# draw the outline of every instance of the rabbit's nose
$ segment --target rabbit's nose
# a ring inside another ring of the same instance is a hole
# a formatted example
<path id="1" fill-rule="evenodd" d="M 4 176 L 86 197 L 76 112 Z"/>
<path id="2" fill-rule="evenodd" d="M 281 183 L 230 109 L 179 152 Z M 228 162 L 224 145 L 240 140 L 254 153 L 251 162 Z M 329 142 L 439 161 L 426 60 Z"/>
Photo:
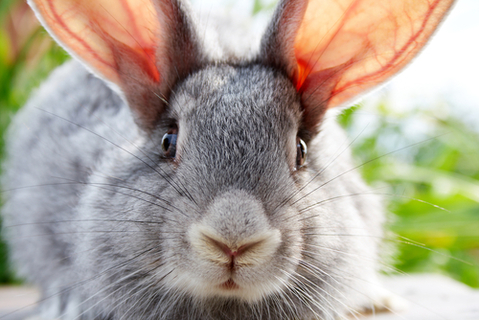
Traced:
<path id="1" fill-rule="evenodd" d="M 265 245 L 264 240 L 256 241 L 252 241 L 239 246 L 225 244 L 225 243 L 214 239 L 203 234 L 203 241 L 210 242 L 212 250 L 216 250 L 218 254 L 222 256 L 222 263 L 232 272 L 237 264 L 243 265 L 247 265 L 252 264 L 251 262 L 247 263 L 249 259 L 241 259 L 244 255 L 253 254 L 255 250 L 261 250 L 260 247 Z"/>
<path id="2" fill-rule="evenodd" d="M 226 244 L 216 240 L 209 238 L 208 240 L 218 249 L 224 254 L 229 261 L 225 263 L 226 267 L 232 272 L 238 264 L 243 266 L 252 265 L 257 259 L 252 258 L 248 259 L 248 253 L 251 257 L 255 255 L 255 251 L 259 251 L 264 250 L 263 246 L 267 246 L 266 240 L 254 241 L 244 244 L 238 247 L 229 246 Z M 240 259 L 246 254 L 246 259 Z"/>
<path id="3" fill-rule="evenodd" d="M 253 241 L 249 243 L 244 244 L 237 248 L 232 246 L 231 247 L 226 244 L 216 240 L 207 237 L 212 243 L 215 246 L 223 252 L 228 257 L 233 259 L 241 255 L 245 252 L 261 244 L 262 241 Z"/>
<path id="4" fill-rule="evenodd" d="M 264 263 L 272 257 L 280 243 L 280 235 L 278 230 L 269 230 L 258 235 L 255 238 L 245 239 L 239 243 L 235 242 L 230 242 L 225 239 L 218 233 L 204 226 L 199 225 L 194 227 L 190 233 L 190 241 L 195 250 L 202 258 L 221 265 L 226 265 L 231 271 L 237 266 L 250 266 Z"/>
<path id="5" fill-rule="evenodd" d="M 233 190 L 216 197 L 207 210 L 201 222 L 191 225 L 189 232 L 189 240 L 196 253 L 204 259 L 222 265 L 229 265 L 231 269 L 235 267 L 260 265 L 266 263 L 272 259 L 281 243 L 281 233 L 278 229 L 271 227 L 262 204 L 258 199 L 241 190 Z"/>

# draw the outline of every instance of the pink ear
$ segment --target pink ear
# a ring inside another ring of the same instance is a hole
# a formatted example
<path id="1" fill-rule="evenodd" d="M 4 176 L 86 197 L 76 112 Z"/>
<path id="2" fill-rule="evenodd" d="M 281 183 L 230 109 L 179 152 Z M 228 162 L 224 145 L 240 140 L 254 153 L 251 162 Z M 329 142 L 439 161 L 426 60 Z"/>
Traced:
<path id="1" fill-rule="evenodd" d="M 156 65 L 155 51 L 158 42 L 156 37 L 162 30 L 156 14 L 156 10 L 150 0 L 119 0 L 115 1 L 97 0 L 30 0 L 30 4 L 49 31 L 68 52 L 82 61 L 102 77 L 116 84 L 120 84 L 120 78 L 115 45 L 120 44 L 125 48 L 129 48 L 130 54 L 133 54 L 144 74 L 148 75 L 153 82 L 160 82 L 160 75 Z"/>
<path id="2" fill-rule="evenodd" d="M 342 105 L 362 93 L 385 81 L 401 69 L 420 51 L 452 4 L 454 0 L 311 0 L 309 1 L 283 1 L 283 10 L 278 16 L 276 37 L 282 38 L 272 41 L 283 42 L 280 46 L 276 43 L 276 47 L 281 47 L 282 61 L 297 89 L 301 93 L 305 110 L 305 121 L 308 127 L 315 127 L 325 109 Z"/>
<path id="3" fill-rule="evenodd" d="M 177 0 L 29 0 L 30 4 L 45 27 L 68 52 L 81 61 L 95 73 L 101 77 L 117 85 L 125 96 L 139 125 L 147 131 L 152 130 L 166 107 L 169 94 L 176 81 L 198 67 L 201 56 L 192 31 L 187 22 L 187 15 Z"/>

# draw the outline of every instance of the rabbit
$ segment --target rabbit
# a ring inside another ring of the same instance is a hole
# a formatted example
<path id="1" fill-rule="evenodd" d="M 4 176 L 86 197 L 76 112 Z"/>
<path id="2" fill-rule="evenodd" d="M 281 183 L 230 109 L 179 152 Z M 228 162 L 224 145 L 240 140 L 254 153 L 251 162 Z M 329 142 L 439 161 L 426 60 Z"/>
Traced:
<path id="1" fill-rule="evenodd" d="M 9 130 L 3 178 L 5 231 L 20 275 L 41 288 L 42 297 L 37 315 L 42 319 L 304 319 L 345 319 L 347 315 L 372 306 L 381 298 L 378 275 L 385 217 L 381 199 L 365 185 L 350 154 L 347 137 L 335 121 L 335 113 L 401 70 L 421 50 L 454 1 L 281 0 L 258 46 L 245 50 L 214 40 L 228 38 L 228 26 L 216 30 L 222 37 L 203 34 L 188 4 L 177 0 L 28 0 L 47 30 L 75 59 L 56 69 L 15 117 Z"/>

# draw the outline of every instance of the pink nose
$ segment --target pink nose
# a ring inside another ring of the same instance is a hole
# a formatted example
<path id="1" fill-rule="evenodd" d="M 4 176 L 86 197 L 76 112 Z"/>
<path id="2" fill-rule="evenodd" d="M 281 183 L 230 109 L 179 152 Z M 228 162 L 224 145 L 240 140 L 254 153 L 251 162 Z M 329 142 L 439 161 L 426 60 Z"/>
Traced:
<path id="1" fill-rule="evenodd" d="M 227 265 L 228 269 L 231 271 L 233 271 L 235 267 L 235 259 L 243 254 L 247 251 L 259 244 L 261 243 L 261 241 L 257 241 L 245 244 L 236 249 L 232 249 L 227 245 L 221 242 L 208 237 L 208 240 L 213 244 L 219 249 L 226 254 L 230 261 Z"/>
<path id="2" fill-rule="evenodd" d="M 231 250 L 227 245 L 220 242 L 215 241 L 215 245 L 219 247 L 229 258 L 230 260 L 230 262 L 227 266 L 230 271 L 234 271 L 233 270 L 235 266 L 235 258 L 241 254 L 240 248 L 237 249 L 239 250 Z"/>
<path id="3" fill-rule="evenodd" d="M 223 243 L 216 240 L 210 238 L 210 240 L 214 245 L 220 249 L 229 257 L 233 259 L 241 255 L 259 243 L 260 242 L 253 242 L 245 244 L 234 250 L 232 249 L 227 245 Z"/>

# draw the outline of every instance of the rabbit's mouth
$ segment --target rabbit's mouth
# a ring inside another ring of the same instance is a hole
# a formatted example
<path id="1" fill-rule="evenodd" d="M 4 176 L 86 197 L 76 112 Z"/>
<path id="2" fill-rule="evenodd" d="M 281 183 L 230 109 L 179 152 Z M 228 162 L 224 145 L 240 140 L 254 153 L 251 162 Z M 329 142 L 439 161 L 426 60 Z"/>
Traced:
<path id="1" fill-rule="evenodd" d="M 236 290 L 240 288 L 234 281 L 234 280 L 230 278 L 225 282 L 219 286 L 221 289 L 226 290 Z"/>

